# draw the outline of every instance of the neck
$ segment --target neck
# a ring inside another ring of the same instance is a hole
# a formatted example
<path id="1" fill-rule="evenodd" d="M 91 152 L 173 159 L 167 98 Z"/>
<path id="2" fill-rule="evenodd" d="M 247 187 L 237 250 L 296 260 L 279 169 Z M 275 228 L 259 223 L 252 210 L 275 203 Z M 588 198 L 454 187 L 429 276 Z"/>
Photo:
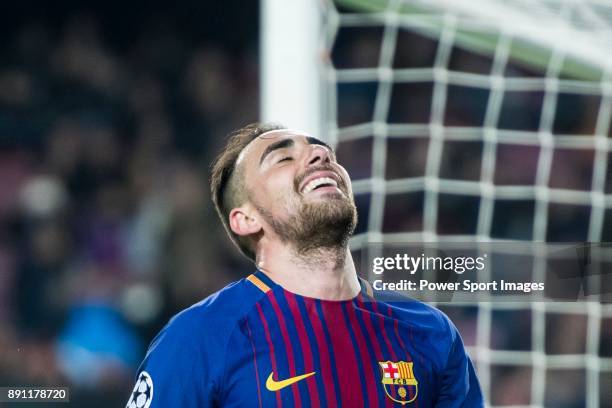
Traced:
<path id="1" fill-rule="evenodd" d="M 360 287 L 352 257 L 347 245 L 327 248 L 315 248 L 305 252 L 298 252 L 295 248 L 284 243 L 272 244 L 259 246 L 256 260 L 258 268 L 285 289 L 299 295 L 325 300 L 348 300 L 358 295 Z"/>

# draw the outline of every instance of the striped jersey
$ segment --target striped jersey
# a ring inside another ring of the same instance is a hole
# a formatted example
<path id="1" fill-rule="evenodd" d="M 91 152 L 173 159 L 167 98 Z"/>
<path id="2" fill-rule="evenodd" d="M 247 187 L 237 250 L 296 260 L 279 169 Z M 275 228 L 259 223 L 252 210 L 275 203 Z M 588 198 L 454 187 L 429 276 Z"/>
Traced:
<path id="1" fill-rule="evenodd" d="M 232 284 L 175 316 L 153 340 L 138 373 L 134 389 L 127 404 L 128 408 L 186 407 L 394 407 L 482 407 L 483 399 L 474 369 L 455 326 L 442 312 L 426 304 L 390 293 L 373 293 L 368 282 L 360 280 L 362 290 L 354 299 L 343 301 L 320 300 L 291 293 L 275 283 L 260 270 L 248 277 Z"/>

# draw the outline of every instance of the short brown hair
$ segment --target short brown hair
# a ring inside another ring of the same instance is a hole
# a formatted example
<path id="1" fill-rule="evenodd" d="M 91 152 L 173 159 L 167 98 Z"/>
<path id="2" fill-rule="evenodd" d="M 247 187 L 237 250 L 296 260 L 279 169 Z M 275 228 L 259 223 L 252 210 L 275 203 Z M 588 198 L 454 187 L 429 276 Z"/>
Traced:
<path id="1" fill-rule="evenodd" d="M 246 257 L 255 262 L 255 253 L 248 240 L 235 234 L 229 226 L 229 214 L 232 209 L 242 205 L 248 197 L 243 174 L 235 168 L 236 162 L 243 149 L 252 141 L 265 132 L 283 129 L 287 127 L 273 123 L 251 123 L 231 133 L 225 146 L 213 163 L 210 182 L 212 199 L 217 213 L 231 240 Z"/>

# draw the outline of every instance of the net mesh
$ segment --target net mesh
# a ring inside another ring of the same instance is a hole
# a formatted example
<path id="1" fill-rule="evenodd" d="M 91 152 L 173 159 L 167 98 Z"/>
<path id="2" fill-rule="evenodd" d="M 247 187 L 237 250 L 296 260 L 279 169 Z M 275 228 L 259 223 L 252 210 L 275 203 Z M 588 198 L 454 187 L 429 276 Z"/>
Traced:
<path id="1" fill-rule="evenodd" d="M 612 173 L 607 164 L 610 153 L 612 86 L 609 51 L 612 4 L 606 1 L 428 1 L 374 0 L 366 2 L 352 1 L 325 2 L 325 40 L 330 54 L 323 64 L 326 99 L 325 113 L 327 137 L 336 145 L 339 159 L 350 172 L 361 221 L 351 244 L 356 256 L 368 242 L 437 241 L 612 241 Z M 612 404 L 612 306 L 595 300 L 581 303 L 483 303 L 445 308 L 461 332 L 477 368 L 488 406 L 577 406 L 597 407 Z M 543 264 L 533 274 L 543 273 Z"/>

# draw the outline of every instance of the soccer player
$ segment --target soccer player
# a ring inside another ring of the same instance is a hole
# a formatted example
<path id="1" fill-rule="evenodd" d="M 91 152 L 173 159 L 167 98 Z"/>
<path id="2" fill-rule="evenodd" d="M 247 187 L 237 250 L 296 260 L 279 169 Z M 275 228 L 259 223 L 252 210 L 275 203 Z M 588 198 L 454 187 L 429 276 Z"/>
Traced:
<path id="1" fill-rule="evenodd" d="M 336 160 L 333 150 L 323 142 L 307 134 L 275 125 L 251 124 L 234 133 L 213 166 L 211 185 L 213 200 L 219 215 L 233 242 L 257 267 L 254 273 L 228 286 L 175 316 L 152 342 L 140 370 L 127 407 L 291 407 L 387 407 L 407 405 L 417 407 L 482 407 L 483 399 L 475 373 L 456 328 L 443 313 L 423 303 L 402 298 L 401 302 L 386 302 L 377 299 L 368 282 L 358 278 L 348 245 L 348 239 L 356 225 L 357 215 L 348 174 Z"/>

